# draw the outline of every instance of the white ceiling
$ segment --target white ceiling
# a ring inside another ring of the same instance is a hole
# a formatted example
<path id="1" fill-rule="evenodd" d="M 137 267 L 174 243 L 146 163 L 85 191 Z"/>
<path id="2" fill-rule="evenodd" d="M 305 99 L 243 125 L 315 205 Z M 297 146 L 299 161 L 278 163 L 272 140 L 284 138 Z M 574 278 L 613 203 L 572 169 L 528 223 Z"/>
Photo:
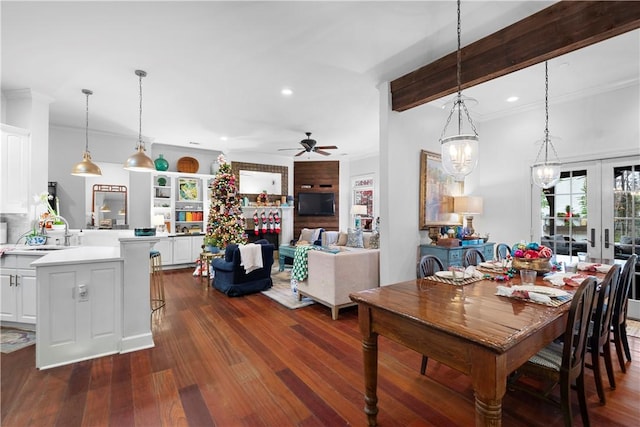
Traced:
<path id="1" fill-rule="evenodd" d="M 151 1 L 1 2 L 2 91 L 29 88 L 54 99 L 49 111 L 52 124 L 85 129 L 85 98 L 80 89 L 94 90 L 89 102 L 90 129 L 138 137 L 138 78 L 133 71 L 140 68 L 149 74 L 143 81 L 142 134 L 151 142 L 208 149 L 293 156 L 296 151 L 277 151 L 282 148 L 295 148 L 308 130 L 320 145 L 338 145 L 332 156 L 361 156 L 376 150 L 378 139 L 379 83 L 391 80 L 456 50 L 456 1 L 337 1 L 251 2 L 235 1 L 155 2 Z M 576 97 L 639 81 L 640 40 L 637 31 L 550 61 L 550 98 Z M 473 110 L 474 119 L 481 121 L 540 104 L 544 98 L 544 66 L 541 64 L 465 91 L 480 102 Z M 462 3 L 462 44 L 466 45 L 553 4 L 541 1 L 466 1 Z M 510 105 L 504 101 L 508 95 L 519 95 L 521 101 Z M 279 93 L 286 86 L 295 92 L 288 99 Z"/>

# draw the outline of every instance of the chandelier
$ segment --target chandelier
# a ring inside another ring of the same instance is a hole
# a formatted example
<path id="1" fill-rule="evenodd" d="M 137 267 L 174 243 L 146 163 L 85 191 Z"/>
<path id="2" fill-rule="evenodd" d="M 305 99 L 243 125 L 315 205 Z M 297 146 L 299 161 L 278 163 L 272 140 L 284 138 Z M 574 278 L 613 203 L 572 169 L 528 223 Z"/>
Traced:
<path id="1" fill-rule="evenodd" d="M 464 100 L 461 91 L 461 27 L 460 0 L 457 3 L 457 96 L 454 101 L 450 112 L 440 138 L 441 148 L 441 158 L 443 167 L 446 173 L 454 177 L 455 180 L 460 181 L 474 170 L 478 162 L 479 138 Z M 445 137 L 445 134 L 453 115 L 457 110 L 458 128 L 458 134 Z M 470 125 L 472 133 L 463 133 L 462 128 L 462 118 L 463 112 Z"/>
<path id="2" fill-rule="evenodd" d="M 536 158 L 535 162 L 532 167 L 532 178 L 535 185 L 544 189 L 554 186 L 559 180 L 561 172 L 561 164 L 558 159 L 557 154 L 550 138 L 548 123 L 549 119 L 548 106 L 548 65 L 545 60 L 545 124 L 544 137 Z M 553 153 L 553 158 L 549 160 L 550 148 Z M 541 155 L 544 148 L 544 161 L 541 160 Z"/>

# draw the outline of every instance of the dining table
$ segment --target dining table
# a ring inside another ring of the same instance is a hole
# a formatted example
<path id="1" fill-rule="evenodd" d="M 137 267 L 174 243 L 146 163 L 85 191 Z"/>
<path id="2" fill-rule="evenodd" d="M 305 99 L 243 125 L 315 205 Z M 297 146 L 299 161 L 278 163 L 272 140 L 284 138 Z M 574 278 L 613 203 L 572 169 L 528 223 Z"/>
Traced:
<path id="1" fill-rule="evenodd" d="M 478 277 L 456 284 L 433 276 L 379 287 L 350 294 L 351 300 L 357 303 L 359 327 L 362 337 L 365 395 L 365 412 L 369 426 L 375 426 L 378 409 L 377 387 L 378 371 L 378 335 L 392 340 L 470 376 L 475 396 L 475 426 L 500 426 L 502 421 L 502 400 L 506 391 L 508 375 L 526 362 L 533 355 L 564 333 L 571 299 L 564 297 L 564 302 L 548 305 L 518 298 L 497 295 L 498 286 L 509 287 L 521 285 L 518 274 L 508 280 L 496 281 L 496 276 L 505 280 L 505 276 L 486 274 L 483 279 Z M 566 290 L 571 298 L 576 286 L 553 286 L 539 275 L 534 285 Z"/>

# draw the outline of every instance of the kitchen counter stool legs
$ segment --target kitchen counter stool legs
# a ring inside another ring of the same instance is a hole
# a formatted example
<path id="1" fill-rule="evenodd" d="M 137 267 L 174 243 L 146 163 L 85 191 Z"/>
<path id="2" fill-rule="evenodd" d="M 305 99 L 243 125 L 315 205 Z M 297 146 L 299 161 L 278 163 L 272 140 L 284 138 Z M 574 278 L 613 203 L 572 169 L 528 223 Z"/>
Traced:
<path id="1" fill-rule="evenodd" d="M 160 252 L 155 250 L 150 250 L 150 285 L 151 311 L 152 313 L 166 305 L 164 290 L 163 274 L 162 267 L 162 261 Z"/>

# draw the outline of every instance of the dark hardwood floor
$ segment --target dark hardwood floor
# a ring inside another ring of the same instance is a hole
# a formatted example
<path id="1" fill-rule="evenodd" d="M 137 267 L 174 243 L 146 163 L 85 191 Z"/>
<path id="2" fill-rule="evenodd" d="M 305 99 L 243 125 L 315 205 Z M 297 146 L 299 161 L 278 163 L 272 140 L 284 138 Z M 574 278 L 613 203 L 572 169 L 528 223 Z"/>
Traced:
<path id="1" fill-rule="evenodd" d="M 155 348 L 107 357 L 42 371 L 35 369 L 35 345 L 1 357 L 1 426 L 13 426 L 198 426 L 365 426 L 361 342 L 355 308 L 341 310 L 338 321 L 331 320 L 330 310 L 318 304 L 296 310 L 290 310 L 260 294 L 231 299 L 212 289 L 202 289 L 199 279 L 191 275 L 192 269 L 165 273 L 166 309 L 153 318 Z M 421 355 L 381 337 L 379 343 L 378 421 L 380 426 L 472 426 L 474 422 L 474 400 L 469 378 L 434 361 L 430 361 L 426 377 L 419 375 Z M 605 378 L 606 406 L 599 405 L 591 370 L 587 370 L 588 404 L 593 426 L 637 426 L 640 422 L 640 339 L 631 338 L 633 360 L 624 375 L 615 365 L 617 390 L 610 390 Z M 562 417 L 559 409 L 524 395 L 509 391 L 503 402 L 503 426 L 562 426 Z M 577 402 L 574 398 L 575 425 L 581 425 Z"/>

